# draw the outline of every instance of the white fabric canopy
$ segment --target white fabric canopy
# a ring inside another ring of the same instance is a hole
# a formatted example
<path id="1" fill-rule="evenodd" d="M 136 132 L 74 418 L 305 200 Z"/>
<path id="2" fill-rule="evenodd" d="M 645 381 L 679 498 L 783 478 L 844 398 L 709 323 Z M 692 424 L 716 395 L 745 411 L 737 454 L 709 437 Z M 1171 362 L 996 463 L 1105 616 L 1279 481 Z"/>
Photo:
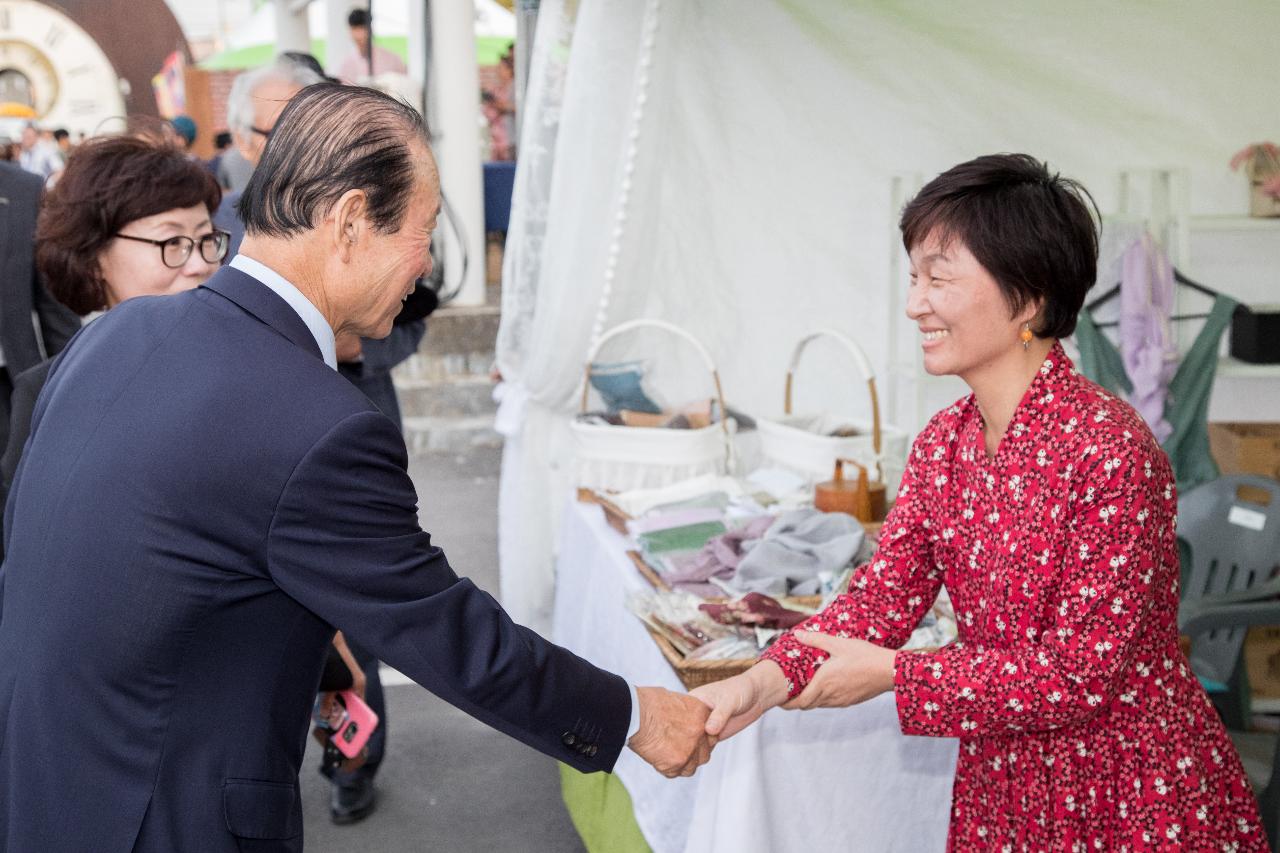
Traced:
<path id="1" fill-rule="evenodd" d="M 585 355 L 594 336 L 638 315 L 672 320 L 698 335 L 719 363 L 729 404 L 761 415 L 779 414 L 786 361 L 795 341 L 818 326 L 834 326 L 860 342 L 877 368 L 888 420 L 914 432 L 925 414 L 959 394 L 955 383 L 929 383 L 917 400 L 914 329 L 900 315 L 906 272 L 893 273 L 898 256 L 894 186 L 910 189 L 957 162 L 995 151 L 1027 151 L 1087 185 L 1105 213 L 1118 209 L 1118 174 L 1128 168 L 1185 167 L 1194 213 L 1244 213 L 1245 181 L 1226 167 L 1232 151 L 1274 134 L 1280 83 L 1268 70 L 1274 53 L 1274 3 L 1267 1 L 1145 3 L 848 3 L 841 0 L 547 1 L 539 19 L 507 250 L 498 362 L 509 385 L 499 420 L 507 439 L 502 488 L 500 542 L 503 602 L 518 618 L 545 629 L 551 601 L 553 517 L 570 482 L 567 431 Z M 797 379 L 797 410 L 867 412 L 863 387 L 838 350 L 814 348 Z M 671 401 L 708 392 L 694 357 L 661 338 L 641 337 L 617 351 L 653 359 L 652 385 Z"/>

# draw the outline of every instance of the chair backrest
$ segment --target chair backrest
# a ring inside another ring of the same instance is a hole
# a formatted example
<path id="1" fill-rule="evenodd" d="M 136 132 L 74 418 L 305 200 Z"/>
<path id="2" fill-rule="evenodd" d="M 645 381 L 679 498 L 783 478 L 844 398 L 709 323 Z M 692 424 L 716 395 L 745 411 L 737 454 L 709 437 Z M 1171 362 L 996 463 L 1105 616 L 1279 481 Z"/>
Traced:
<path id="1" fill-rule="evenodd" d="M 1204 484 L 1179 497 L 1177 535 L 1191 547 L 1191 572 L 1184 572 L 1183 601 L 1245 590 L 1268 579 L 1274 567 L 1280 563 L 1280 481 L 1250 474 L 1224 477 Z M 1193 639 L 1191 659 L 1193 670 L 1201 677 L 1224 683 L 1231 677 L 1244 638 L 1245 628 L 1211 630 Z"/>

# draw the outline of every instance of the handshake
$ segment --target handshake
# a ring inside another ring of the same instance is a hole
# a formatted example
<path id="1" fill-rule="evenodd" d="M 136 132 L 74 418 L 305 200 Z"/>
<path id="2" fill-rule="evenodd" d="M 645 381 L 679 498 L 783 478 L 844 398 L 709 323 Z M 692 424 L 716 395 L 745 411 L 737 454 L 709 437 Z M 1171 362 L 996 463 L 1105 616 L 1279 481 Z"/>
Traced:
<path id="1" fill-rule="evenodd" d="M 757 665 L 735 678 L 695 688 L 690 694 L 682 694 L 655 687 L 639 687 L 640 727 L 627 745 L 667 778 L 693 775 L 696 769 L 707 762 L 716 743 L 739 732 L 770 708 L 787 700 L 786 681 L 778 667 L 771 663 Z"/>
<path id="2" fill-rule="evenodd" d="M 820 667 L 801 693 L 788 701 L 788 681 L 781 668 L 770 659 L 759 662 L 741 675 L 695 688 L 688 696 L 656 688 L 639 688 L 640 728 L 628 746 L 667 777 L 690 776 L 707 760 L 716 743 L 741 731 L 774 706 L 797 710 L 820 707 L 848 707 L 893 690 L 895 651 L 860 639 L 836 637 L 817 632 L 801 630 L 792 635 L 797 641 L 818 651 Z"/>

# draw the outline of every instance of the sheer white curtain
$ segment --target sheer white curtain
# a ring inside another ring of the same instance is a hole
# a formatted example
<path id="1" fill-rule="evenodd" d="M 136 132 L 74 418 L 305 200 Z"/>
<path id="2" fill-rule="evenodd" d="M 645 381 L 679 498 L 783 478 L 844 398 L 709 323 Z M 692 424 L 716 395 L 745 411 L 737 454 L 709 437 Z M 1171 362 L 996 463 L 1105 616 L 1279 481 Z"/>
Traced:
<path id="1" fill-rule="evenodd" d="M 589 344 L 610 316 L 633 316 L 641 307 L 636 295 L 609 287 L 641 232 L 628 222 L 633 209 L 651 204 L 648 191 L 633 177 L 644 164 L 637 156 L 639 135 L 646 129 L 645 93 L 653 83 L 658 1 L 600 0 L 585 3 L 551 2 L 540 13 L 513 205 L 514 216 L 504 265 L 503 319 L 498 342 L 498 365 L 504 377 L 497 425 L 506 437 L 501 480 L 499 545 L 502 601 L 516 619 L 543 631 L 549 627 L 554 570 L 552 558 L 555 521 L 569 486 L 568 420 Z"/>
<path id="2" fill-rule="evenodd" d="M 1090 187 L 1104 213 L 1115 211 L 1120 170 L 1181 165 L 1189 170 L 1193 213 L 1244 213 L 1245 181 L 1226 168 L 1230 154 L 1248 142 L 1274 137 L 1280 78 L 1264 74 L 1274 47 L 1269 0 L 1245 0 L 1213 5 L 1186 0 L 1157 4 L 1081 3 L 852 4 L 839 0 L 582 0 L 575 21 L 561 1 L 544 3 L 509 237 L 499 363 L 511 386 L 499 420 L 506 434 L 500 532 L 504 602 L 520 618 L 541 626 L 550 599 L 555 516 L 569 489 L 568 425 L 588 343 L 602 329 L 639 315 L 671 320 L 698 334 L 717 360 L 730 404 L 758 414 L 778 415 L 787 356 L 799 337 L 819 326 L 835 326 L 860 342 L 877 368 L 884 395 L 914 401 L 914 328 L 892 308 L 891 260 L 897 248 L 889 182 L 896 173 L 917 173 L 925 180 L 960 161 L 997 151 L 1027 151 Z M 814 349 L 797 380 L 797 409 L 867 412 L 864 388 L 837 350 Z M 659 354 L 651 381 L 670 400 L 705 393 L 705 378 L 692 357 L 658 339 L 637 340 L 629 353 Z M 908 368 L 890 358 L 891 329 L 903 338 Z M 904 404 L 885 417 L 909 429 L 919 428 Z"/>

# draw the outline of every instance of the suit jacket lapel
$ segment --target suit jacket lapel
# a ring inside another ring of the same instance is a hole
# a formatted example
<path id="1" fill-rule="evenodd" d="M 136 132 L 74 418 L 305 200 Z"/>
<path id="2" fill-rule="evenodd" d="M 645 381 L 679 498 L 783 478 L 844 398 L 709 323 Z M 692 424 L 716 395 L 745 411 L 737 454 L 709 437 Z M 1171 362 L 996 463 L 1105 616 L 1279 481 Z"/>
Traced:
<path id="1" fill-rule="evenodd" d="M 231 267 L 223 267 L 202 286 L 225 297 L 281 334 L 296 345 L 313 354 L 318 358 L 323 358 L 320 348 L 310 330 L 294 309 L 271 289 L 248 274 Z"/>

